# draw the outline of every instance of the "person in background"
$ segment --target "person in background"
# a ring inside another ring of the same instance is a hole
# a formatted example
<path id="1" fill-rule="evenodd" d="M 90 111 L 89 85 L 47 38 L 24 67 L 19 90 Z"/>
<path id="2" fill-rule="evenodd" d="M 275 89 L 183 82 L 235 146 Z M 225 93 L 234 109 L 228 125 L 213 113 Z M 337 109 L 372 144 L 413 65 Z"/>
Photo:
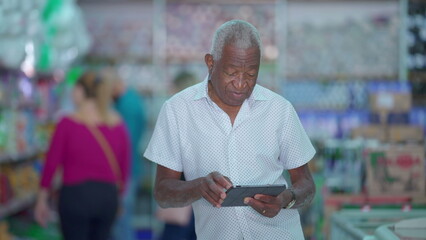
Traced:
<path id="1" fill-rule="evenodd" d="M 97 73 L 88 71 L 78 79 L 72 95 L 75 106 L 74 112 L 62 117 L 55 128 L 46 157 L 41 176 L 41 186 L 35 206 L 35 219 L 41 226 L 46 226 L 49 220 L 50 212 L 48 203 L 52 186 L 52 180 L 58 168 L 62 167 L 62 185 L 59 192 L 58 209 L 61 231 L 65 240 L 104 240 L 110 237 L 112 225 L 117 215 L 119 203 L 119 194 L 125 191 L 129 172 L 131 147 L 127 130 L 120 116 L 115 112 L 111 110 L 112 92 L 111 83 Z"/>
<path id="2" fill-rule="evenodd" d="M 139 145 L 146 128 L 146 115 L 144 109 L 143 100 L 136 90 L 127 86 L 123 80 L 114 69 L 110 68 L 103 70 L 113 83 L 113 90 L 114 106 L 123 119 L 130 134 L 130 141 L 132 145 L 131 164 L 131 173 L 127 190 L 123 195 L 122 204 L 122 212 L 115 223 L 113 233 L 113 239 L 118 240 L 131 240 L 135 239 L 136 235 L 132 225 L 132 221 L 135 211 L 135 204 L 139 187 L 142 180 L 144 170 L 142 164 L 141 154 Z"/>
<path id="3" fill-rule="evenodd" d="M 158 240 L 196 240 L 195 228 L 194 223 L 194 216 L 192 212 L 192 208 L 189 206 L 181 208 L 162 208 L 158 209 L 157 213 L 157 217 L 159 220 L 164 222 L 164 227 L 162 232 Z M 172 92 L 175 93 L 179 92 L 197 83 L 196 77 L 190 72 L 186 71 L 180 71 L 176 76 L 173 81 Z M 181 180 L 184 181 L 186 180 L 183 174 L 181 176 Z"/>
<path id="4" fill-rule="evenodd" d="M 257 29 L 249 23 L 241 20 L 232 20 L 221 25 L 215 32 L 210 53 L 204 55 L 208 74 L 204 81 L 178 93 L 165 102 L 161 110 L 151 139 L 143 156 L 157 164 L 157 169 L 154 192 L 157 203 L 164 208 L 184 207 L 191 204 L 194 210 L 196 235 L 198 239 L 259 239 L 300 240 L 304 239 L 298 208 L 306 206 L 312 201 L 315 193 L 315 186 L 307 164 L 315 156 L 315 150 L 301 124 L 296 112 L 290 102 L 281 96 L 257 84 L 261 53 L 261 41 Z M 258 194 L 243 200 L 247 207 L 221 207 L 226 195 L 225 190 L 235 185 L 266 185 L 268 184 L 285 184 L 289 187 L 277 196 Z M 284 170 L 289 172 L 291 187 L 287 182 L 283 175 Z M 180 179 L 183 172 L 186 182 Z"/>

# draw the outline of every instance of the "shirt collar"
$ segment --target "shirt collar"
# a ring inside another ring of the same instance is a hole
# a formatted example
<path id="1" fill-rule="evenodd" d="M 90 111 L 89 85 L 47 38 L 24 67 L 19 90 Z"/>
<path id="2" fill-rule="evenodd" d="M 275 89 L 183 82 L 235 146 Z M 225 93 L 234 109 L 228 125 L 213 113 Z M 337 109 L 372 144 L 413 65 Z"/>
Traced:
<path id="1" fill-rule="evenodd" d="M 210 99 L 210 97 L 208 95 L 208 76 L 206 76 L 204 80 L 199 85 L 197 89 L 197 92 L 194 97 L 193 100 L 198 100 L 204 98 Z"/>
<path id="2" fill-rule="evenodd" d="M 210 97 L 208 95 L 208 77 L 207 75 L 201 84 L 200 84 L 194 97 L 193 100 L 198 100 L 204 98 L 205 98 L 210 101 L 211 101 Z M 254 88 L 252 93 L 247 100 L 250 102 L 261 101 L 270 100 L 262 93 L 261 89 L 262 90 L 260 86 L 256 84 Z"/>

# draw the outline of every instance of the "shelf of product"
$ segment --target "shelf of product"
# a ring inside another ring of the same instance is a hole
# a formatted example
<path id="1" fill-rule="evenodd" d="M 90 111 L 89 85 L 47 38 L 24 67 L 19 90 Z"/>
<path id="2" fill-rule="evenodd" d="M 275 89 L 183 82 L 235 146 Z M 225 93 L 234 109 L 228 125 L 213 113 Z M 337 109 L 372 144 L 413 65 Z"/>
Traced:
<path id="1" fill-rule="evenodd" d="M 229 4 L 230 3 L 220 4 L 192 3 L 168 3 L 166 9 L 166 28 L 167 36 L 166 51 L 169 59 L 182 61 L 195 59 L 202 60 L 204 55 L 210 48 L 212 35 L 216 28 L 226 21 L 232 19 L 242 19 L 248 21 L 258 28 L 262 41 L 263 46 L 268 50 L 264 52 L 263 57 L 267 60 L 275 60 L 278 54 L 278 50 L 275 42 L 276 32 L 276 14 L 275 9 L 278 4 L 271 2 L 264 1 L 261 3 Z"/>
<path id="2" fill-rule="evenodd" d="M 12 164 L 2 164 L 0 167 L 0 207 L 0 218 L 3 218 L 15 213 L 29 206 L 34 201 L 36 193 L 38 189 L 40 166 L 39 162 L 24 162 L 16 166 Z"/>
<path id="3" fill-rule="evenodd" d="M 171 61 L 203 61 L 205 53 L 209 50 L 211 42 L 211 36 L 216 27 L 230 19 L 244 19 L 249 21 L 260 28 L 263 43 L 268 49 L 264 54 L 267 60 L 276 57 L 277 51 L 275 44 L 275 3 L 268 2 L 258 3 L 244 3 L 240 4 L 195 2 L 197 1 L 183 3 L 169 2 L 165 1 L 166 5 L 163 14 L 166 25 L 162 28 L 153 30 L 155 7 L 151 2 L 135 2 L 123 4 L 109 3 L 99 6 L 98 4 L 86 3 L 81 4 L 89 30 L 92 34 L 94 43 L 89 55 L 112 59 L 136 59 L 150 61 L 156 53 L 152 52 L 154 46 L 153 39 L 156 31 L 165 31 L 167 36 L 163 47 L 166 53 L 166 58 Z M 114 12 L 126 12 L 125 16 L 118 14 L 110 14 Z"/>
<path id="4" fill-rule="evenodd" d="M 47 82 L 36 81 L 36 78 L 30 78 L 22 71 L 10 68 L 0 68 L 0 163 L 7 161 L 14 161 L 23 159 L 27 159 L 31 155 L 45 148 L 46 144 L 43 140 L 43 129 L 39 127 L 41 123 L 48 120 L 54 110 L 54 105 L 50 102 L 55 100 L 54 88 L 55 84 Z"/>
<path id="5" fill-rule="evenodd" d="M 413 200 L 417 200 L 426 203 L 426 198 L 421 196 L 426 193 L 422 190 L 424 181 L 421 181 L 425 176 L 424 168 L 425 164 L 425 153 L 423 143 L 407 143 L 403 144 L 389 143 L 381 143 L 376 140 L 364 140 L 359 138 L 353 140 L 329 139 L 322 143 L 318 150 L 319 153 L 318 160 L 322 168 L 323 173 L 326 178 L 325 183 L 328 192 L 336 194 L 360 194 L 366 192 L 371 195 L 385 195 L 398 194 L 402 196 L 410 196 Z"/>
<path id="6" fill-rule="evenodd" d="M 35 141 L 35 132 L 36 122 L 34 118 L 34 114 L 30 111 L 26 111 L 14 110 L 9 109 L 1 111 L 0 120 L 0 156 L 10 156 L 11 158 L 15 158 L 20 156 L 24 156 L 33 151 L 38 147 Z M 0 162 L 5 159 L 0 158 Z"/>
<path id="7" fill-rule="evenodd" d="M 0 164 L 5 163 L 10 163 L 19 162 L 25 160 L 31 159 L 35 159 L 42 151 L 37 149 L 29 149 L 27 150 L 19 153 L 13 154 L 4 154 L 0 155 Z"/>
<path id="8" fill-rule="evenodd" d="M 17 108 L 12 104 L 5 104 L 0 110 L 0 163 L 9 162 L 15 162 L 21 160 L 25 160 L 32 157 L 46 148 L 49 134 L 51 130 L 48 123 L 53 111 L 52 103 L 48 102 L 53 99 L 51 99 L 49 91 L 44 92 L 40 91 L 40 95 L 36 98 L 35 94 L 27 98 L 27 105 L 33 106 L 30 108 Z M 28 85 L 28 91 L 32 92 L 39 89 L 32 85 Z M 23 93 L 17 93 L 13 96 L 8 96 L 8 98 L 20 98 Z M 4 87 L 8 82 L 0 82 L 0 87 Z M 49 99 L 42 100 L 47 97 Z"/>
<path id="9" fill-rule="evenodd" d="M 368 105 L 368 87 L 370 83 L 366 81 L 359 80 L 353 79 L 355 80 L 335 81 L 305 80 L 286 81 L 281 87 L 283 96 L 287 98 L 295 107 L 301 110 L 345 110 L 349 109 L 360 110 L 365 109 Z M 302 97 L 307 95 L 311 97 L 308 98 Z M 300 94 L 302 91 L 304 94 Z"/>
<path id="10" fill-rule="evenodd" d="M 92 46 L 88 54 L 92 58 L 97 57 L 103 59 L 138 59 L 147 60 L 152 59 L 153 51 L 153 32 L 152 28 L 153 14 L 154 10 L 151 1 L 126 2 L 126 4 L 112 2 L 108 1 L 101 5 L 97 3 L 85 2 L 79 4 L 83 12 L 87 26 L 93 40 Z M 114 14 L 118 12 L 126 14 Z"/>
<path id="11" fill-rule="evenodd" d="M 387 2 L 382 4 L 362 5 L 366 11 L 365 16 L 358 13 L 364 10 L 356 11 L 349 10 L 344 14 L 338 15 L 327 12 L 322 14 L 322 9 L 317 11 L 318 4 L 305 5 L 291 2 L 288 6 L 289 15 L 285 20 L 289 22 L 288 31 L 287 49 L 284 53 L 287 59 L 286 63 L 286 73 L 289 78 L 294 79 L 318 77 L 345 79 L 356 77 L 369 79 L 386 78 L 396 78 L 398 71 L 398 30 L 399 25 L 398 4 L 391 4 Z M 275 60 L 282 51 L 277 45 L 277 23 L 276 2 L 235 4 L 223 3 L 209 4 L 205 2 L 199 3 L 193 1 L 184 3 L 168 2 L 165 8 L 165 29 L 158 29 L 160 33 L 164 32 L 167 37 L 164 44 L 166 59 L 172 62 L 185 62 L 202 61 L 204 54 L 209 51 L 213 32 L 223 22 L 230 19 L 243 19 L 252 23 L 259 29 L 264 48 L 263 57 L 267 60 Z M 152 31 L 154 7 L 149 3 L 133 3 L 123 7 L 113 2 L 100 7 L 94 4 L 86 3 L 81 6 L 86 15 L 87 22 L 95 43 L 91 53 L 100 57 L 110 58 L 116 56 L 119 60 L 127 57 L 131 59 L 151 59 L 155 53 L 148 51 L 153 48 L 154 29 Z M 301 16 L 306 11 L 315 15 L 311 19 L 324 19 L 330 21 L 323 21 L 319 24 L 303 20 L 297 17 L 297 11 L 301 11 Z M 331 3 L 329 7 L 339 9 L 334 12 L 339 12 L 343 9 L 353 9 L 346 3 Z M 128 14 L 124 17 L 108 13 L 115 11 L 124 11 Z M 360 8 L 359 4 L 354 4 L 354 8 Z"/>
<path id="12" fill-rule="evenodd" d="M 374 138 L 383 141 L 391 140 L 395 142 L 418 139 L 422 133 L 426 136 L 426 108 L 422 106 L 417 107 L 412 104 L 411 84 L 392 81 L 372 81 L 368 82 L 360 81 L 342 81 L 321 83 L 316 81 L 289 81 L 282 86 L 282 95 L 288 99 L 296 109 L 303 125 L 311 139 L 342 139 L 354 137 Z M 401 132 L 388 136 L 386 132 L 395 130 L 397 128 L 403 129 L 410 135 L 405 135 Z M 415 128 L 418 135 L 411 134 Z M 312 96 L 306 99 L 306 95 Z"/>
<path id="13" fill-rule="evenodd" d="M 363 193 L 369 196 L 381 196 L 396 195 L 409 197 L 411 201 L 416 202 L 426 203 L 426 194 L 423 180 L 426 176 L 425 169 L 425 152 L 423 143 L 381 143 L 376 140 L 364 140 L 360 139 L 348 140 L 330 139 L 324 142 L 318 150 L 319 154 L 318 159 L 322 166 L 323 173 L 326 178 L 325 185 L 327 192 L 335 194 L 359 194 Z"/>
<path id="14" fill-rule="evenodd" d="M 25 196 L 14 199 L 12 199 L 7 203 L 1 206 L 0 209 L 0 219 L 4 218 L 4 217 L 12 215 L 31 206 L 34 202 L 36 197 L 36 193 L 34 191 L 33 193 L 29 193 Z"/>
<path id="15" fill-rule="evenodd" d="M 56 111 L 60 93 L 57 88 L 57 84 L 53 81 L 45 81 L 37 77 L 29 78 L 21 71 L 14 70 L 10 68 L 2 68 L 0 72 L 0 220 L 5 219 L 29 208 L 34 202 L 38 189 L 41 166 L 38 160 L 42 156 L 47 145 L 54 127 L 53 120 L 53 116 Z"/>
<path id="16" fill-rule="evenodd" d="M 323 177 L 322 202 L 315 212 L 323 216 L 323 221 L 318 221 L 316 228 L 328 235 L 330 229 L 331 215 L 345 206 L 355 205 L 368 211 L 380 204 L 399 205 L 400 210 L 402 205 L 409 207 L 413 205 L 425 206 L 426 202 L 424 180 L 426 176 L 425 169 L 425 161 L 426 107 L 413 107 L 411 100 L 411 84 L 387 81 L 371 82 L 359 84 L 359 92 L 363 93 L 365 100 L 360 104 L 356 105 L 350 97 L 343 107 L 336 109 L 336 105 L 330 104 L 319 105 L 314 102 L 298 100 L 296 94 L 290 95 L 299 113 L 301 121 L 310 137 L 317 145 L 317 152 L 316 165 L 320 167 L 320 173 Z M 350 95 L 350 83 L 339 83 L 340 90 L 336 91 L 334 86 L 323 85 L 324 93 L 346 92 L 340 95 Z M 313 94 L 315 99 L 320 98 L 321 90 L 321 85 L 313 82 L 309 94 Z M 289 92 L 306 83 L 294 83 L 296 87 L 289 82 L 290 87 Z M 357 235 L 355 239 L 362 239 L 363 234 Z M 348 236 L 334 239 L 352 239 Z"/>
<path id="17" fill-rule="evenodd" d="M 398 32 L 399 24 L 398 6 L 397 2 L 367 2 L 359 3 L 355 1 L 349 2 L 342 1 L 336 2 L 306 3 L 294 1 L 288 3 L 288 20 L 286 74 L 291 79 L 309 78 L 342 79 L 354 78 L 373 79 L 395 79 L 398 72 L 398 48 L 399 36 Z"/>

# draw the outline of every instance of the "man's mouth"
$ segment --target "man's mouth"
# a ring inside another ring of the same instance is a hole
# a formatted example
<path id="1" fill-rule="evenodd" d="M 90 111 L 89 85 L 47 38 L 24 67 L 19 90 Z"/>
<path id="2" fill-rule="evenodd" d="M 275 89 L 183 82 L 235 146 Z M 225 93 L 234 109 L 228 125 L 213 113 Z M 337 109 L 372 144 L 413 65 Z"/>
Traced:
<path id="1" fill-rule="evenodd" d="M 245 92 L 231 92 L 232 95 L 239 98 L 243 96 L 245 96 Z"/>

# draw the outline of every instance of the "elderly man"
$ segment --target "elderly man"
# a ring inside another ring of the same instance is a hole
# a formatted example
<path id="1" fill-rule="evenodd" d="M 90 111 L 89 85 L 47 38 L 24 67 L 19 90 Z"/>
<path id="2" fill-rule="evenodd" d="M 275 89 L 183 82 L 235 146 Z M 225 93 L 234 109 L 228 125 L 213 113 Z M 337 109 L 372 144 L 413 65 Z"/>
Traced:
<path id="1" fill-rule="evenodd" d="M 289 102 L 278 94 L 256 84 L 259 69 L 261 53 L 261 42 L 257 29 L 249 23 L 239 20 L 233 20 L 225 23 L 216 30 L 212 43 L 211 53 L 204 55 L 209 74 L 204 81 L 186 89 L 165 102 L 160 112 L 152 138 L 145 153 L 145 157 L 158 164 L 154 194 L 159 205 L 163 207 L 180 207 L 192 204 L 194 210 L 196 232 L 198 239 L 269 239 L 304 239 L 297 208 L 310 204 L 315 192 L 315 187 L 307 163 L 313 158 L 315 151 L 300 122 L 295 110 Z M 277 196 L 271 196 L 259 194 L 244 200 L 248 207 L 221 207 L 226 195 L 224 190 L 236 185 L 288 184 L 282 174 L 286 169 L 289 173 L 293 185 Z M 182 171 L 187 181 L 180 181 Z"/>

